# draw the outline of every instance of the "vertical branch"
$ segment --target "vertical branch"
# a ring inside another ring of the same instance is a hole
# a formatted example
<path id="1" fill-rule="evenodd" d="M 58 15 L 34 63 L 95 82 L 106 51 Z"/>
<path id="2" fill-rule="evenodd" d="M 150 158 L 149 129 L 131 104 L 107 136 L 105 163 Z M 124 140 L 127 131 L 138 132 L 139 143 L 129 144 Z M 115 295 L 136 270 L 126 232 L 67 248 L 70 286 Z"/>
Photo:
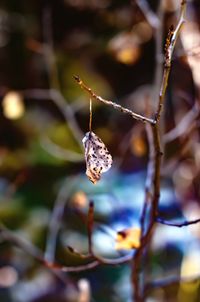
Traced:
<path id="1" fill-rule="evenodd" d="M 133 286 L 134 286 L 133 301 L 141 302 L 144 300 L 143 291 L 141 291 L 140 274 L 140 267 L 144 251 L 147 245 L 150 243 L 153 230 L 156 220 L 159 201 L 160 195 L 160 180 L 161 160 L 162 154 L 161 150 L 160 135 L 160 125 L 161 127 L 160 118 L 161 114 L 164 100 L 168 83 L 169 73 L 170 73 L 172 56 L 177 38 L 184 21 L 184 18 L 186 6 L 186 1 L 183 0 L 181 3 L 181 13 L 179 21 L 175 30 L 171 28 L 168 35 L 166 43 L 166 48 L 165 63 L 161 87 L 160 91 L 157 111 L 155 117 L 155 124 L 151 124 L 151 128 L 153 141 L 153 145 L 152 154 L 154 154 L 154 173 L 152 178 L 153 192 L 151 203 L 150 222 L 146 234 L 142 237 L 141 244 L 140 248 L 135 252 L 132 262 L 132 273 L 131 277 Z"/>
<path id="2" fill-rule="evenodd" d="M 164 15 L 163 4 L 162 6 L 164 0 L 160 0 L 159 6 L 158 9 L 158 17 L 160 21 L 159 23 L 159 27 L 156 29 L 155 36 L 155 48 L 156 46 L 155 55 L 156 67 L 154 79 L 154 83 L 155 91 L 154 96 L 156 100 L 158 95 L 159 94 L 162 76 L 163 68 L 163 50 L 162 52 L 163 46 L 162 48 L 163 42 L 163 27 Z"/>
<path id="3" fill-rule="evenodd" d="M 152 196 L 152 180 L 154 173 L 154 151 L 153 134 L 151 128 L 151 126 L 147 124 L 145 127 L 146 129 L 148 145 L 149 145 L 149 156 L 147 168 L 147 173 L 145 187 L 145 193 L 144 204 L 141 217 L 140 219 L 141 231 L 141 235 L 143 238 L 144 232 L 144 226 L 146 215 L 147 208 Z"/>
<path id="4" fill-rule="evenodd" d="M 156 30 L 155 35 L 155 47 L 156 45 L 155 55 L 156 67 L 154 79 L 154 95 L 153 93 L 154 100 L 156 100 L 160 92 L 161 83 L 162 79 L 163 71 L 163 33 L 164 19 L 164 15 L 163 2 L 166 0 L 160 0 L 160 1 L 157 14 L 160 21 L 159 26 Z M 161 136 L 164 132 L 164 119 L 162 119 L 161 122 L 160 128 Z M 156 108 L 156 102 L 154 106 L 153 107 L 154 112 Z"/>
<path id="5" fill-rule="evenodd" d="M 92 244 L 92 236 L 94 220 L 94 203 L 91 201 L 89 204 L 88 216 L 87 223 L 88 238 L 89 252 L 90 255 L 93 255 Z"/>
<path id="6" fill-rule="evenodd" d="M 131 277 L 132 283 L 134 287 L 133 297 L 133 301 L 142 302 L 143 300 L 143 290 L 141 290 L 140 273 L 140 268 L 144 251 L 149 242 L 150 242 L 153 229 L 156 220 L 158 204 L 160 195 L 160 176 L 161 158 L 162 154 L 161 150 L 159 132 L 159 122 L 154 125 L 151 125 L 152 136 L 153 138 L 154 158 L 153 163 L 154 161 L 154 170 L 152 182 L 153 184 L 153 191 L 151 203 L 150 222 L 146 234 L 142 237 L 141 241 L 141 245 L 136 251 L 133 257 L 132 264 L 132 272 Z"/>
<path id="7" fill-rule="evenodd" d="M 160 117 L 163 106 L 164 99 L 168 83 L 169 73 L 170 73 L 172 57 L 174 50 L 175 45 L 181 29 L 185 20 L 186 4 L 186 0 L 182 0 L 181 3 L 181 11 L 179 21 L 174 31 L 172 26 L 169 30 L 165 48 L 166 52 L 165 57 L 165 63 L 164 70 L 159 98 L 158 106 L 155 118 L 156 120 L 160 120 Z"/>

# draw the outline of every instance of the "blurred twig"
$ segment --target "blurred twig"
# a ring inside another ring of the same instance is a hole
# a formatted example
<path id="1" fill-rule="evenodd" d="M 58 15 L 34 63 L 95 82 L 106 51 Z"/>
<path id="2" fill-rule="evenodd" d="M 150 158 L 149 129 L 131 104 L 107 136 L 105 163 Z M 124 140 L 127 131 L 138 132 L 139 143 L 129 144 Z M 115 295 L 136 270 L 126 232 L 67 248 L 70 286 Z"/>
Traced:
<path id="1" fill-rule="evenodd" d="M 185 277 L 175 276 L 157 280 L 149 282 L 146 284 L 145 289 L 144 295 L 147 296 L 148 293 L 154 289 L 165 288 L 169 286 L 175 285 L 181 283 L 189 283 L 196 282 L 200 280 L 200 276 L 198 274 L 197 276 Z"/>
<path id="2" fill-rule="evenodd" d="M 16 234 L 17 233 L 12 232 L 6 228 L 6 227 L 1 224 L 0 225 L 0 240 L 7 241 L 16 246 L 27 253 L 42 264 L 49 269 L 60 279 L 65 283 L 66 283 L 66 278 L 59 273 L 59 271 L 68 272 L 79 272 L 94 268 L 95 267 L 101 264 L 112 265 L 116 265 L 125 263 L 131 260 L 131 259 L 130 255 L 114 259 L 108 259 L 100 258 L 95 259 L 88 263 L 76 266 L 71 267 L 69 266 L 64 266 L 59 264 L 54 261 L 50 261 L 50 262 L 46 259 L 45 258 L 42 251 L 38 248 L 26 240 L 21 238 L 22 237 Z"/>
<path id="3" fill-rule="evenodd" d="M 64 98 L 62 94 L 59 80 L 58 71 L 56 63 L 54 45 L 53 41 L 52 22 L 52 8 L 48 5 L 45 9 L 43 15 L 43 34 L 44 40 L 43 47 L 45 59 L 49 77 L 50 91 L 53 100 L 63 113 L 66 118 L 67 123 L 68 122 L 73 135 L 79 144 L 82 149 L 82 142 L 83 134 L 79 127 L 75 117 L 74 111 Z"/>
<path id="4" fill-rule="evenodd" d="M 68 177 L 63 183 L 59 191 L 55 202 L 53 211 L 49 225 L 49 226 L 46 243 L 45 256 L 45 260 L 50 263 L 53 263 L 55 260 L 55 253 L 56 247 L 57 235 L 61 225 L 62 217 L 67 200 L 70 195 L 74 185 L 75 180 L 70 181 Z"/>
<path id="5" fill-rule="evenodd" d="M 42 251 L 41 251 L 30 243 L 30 242 L 26 240 L 14 233 L 9 230 L 2 224 L 0 226 L 0 236 L 1 240 L 4 240 L 10 242 L 15 245 L 21 248 L 34 258 L 41 262 L 43 261 L 43 255 Z"/>
<path id="6" fill-rule="evenodd" d="M 83 154 L 80 154 L 76 152 L 66 149 L 65 149 L 54 143 L 46 136 L 42 136 L 41 140 L 40 138 L 41 145 L 45 151 L 57 158 L 73 162 L 81 162 L 85 159 L 84 158 Z"/>
<path id="7" fill-rule="evenodd" d="M 199 223 L 200 222 L 200 218 L 198 219 L 197 219 L 190 221 L 186 221 L 188 220 L 181 222 L 177 223 L 168 221 L 163 219 L 159 217 L 157 217 L 156 220 L 156 222 L 164 225 L 175 227 L 179 227 L 179 228 L 190 225 Z"/>
<path id="8" fill-rule="evenodd" d="M 164 135 L 163 139 L 164 143 L 168 143 L 178 138 L 183 135 L 186 135 L 186 131 L 187 133 L 189 128 L 190 129 L 192 123 L 196 120 L 199 115 L 199 107 L 197 103 L 195 103 L 195 104 L 192 108 L 182 119 L 177 125 L 177 126 L 170 131 Z"/>
<path id="9" fill-rule="evenodd" d="M 31 89 L 27 90 L 20 91 L 25 97 L 39 100 L 52 100 L 59 109 L 65 119 L 65 120 L 69 127 L 73 135 L 76 139 L 80 146 L 81 150 L 83 149 L 81 139 L 82 141 L 83 134 L 78 125 L 74 116 L 74 113 L 71 107 L 66 101 L 64 97 L 60 92 L 60 91 L 53 89 Z"/>
<path id="10" fill-rule="evenodd" d="M 144 15 L 149 24 L 155 29 L 159 27 L 160 21 L 156 14 L 152 11 L 149 5 L 148 1 L 144 0 L 134 0 Z"/>
<path id="11" fill-rule="evenodd" d="M 151 128 L 153 135 L 154 157 L 154 170 L 152 184 L 153 182 L 153 192 L 151 201 L 150 222 L 147 230 L 141 241 L 141 246 L 137 249 L 135 254 L 134 255 L 132 263 L 132 283 L 134 286 L 134 290 L 133 297 L 134 301 L 139 301 L 137 302 L 143 301 L 143 297 L 141 289 L 140 278 L 140 267 L 144 250 L 150 241 L 153 229 L 155 222 L 155 218 L 157 214 L 157 210 L 160 194 L 160 176 L 161 156 L 162 156 L 160 144 L 159 129 L 159 123 L 157 122 L 156 124 L 151 126 Z"/>
<path id="12" fill-rule="evenodd" d="M 2 224 L 0 224 L 0 240 L 2 241 L 6 241 L 16 246 L 31 256 L 36 260 L 43 264 L 60 280 L 66 285 L 67 281 L 67 278 L 59 272 L 60 271 L 55 270 L 48 265 L 46 265 L 43 255 L 43 253 L 41 250 L 25 239 L 22 238 L 21 235 L 17 235 L 17 234 L 9 230 Z"/>

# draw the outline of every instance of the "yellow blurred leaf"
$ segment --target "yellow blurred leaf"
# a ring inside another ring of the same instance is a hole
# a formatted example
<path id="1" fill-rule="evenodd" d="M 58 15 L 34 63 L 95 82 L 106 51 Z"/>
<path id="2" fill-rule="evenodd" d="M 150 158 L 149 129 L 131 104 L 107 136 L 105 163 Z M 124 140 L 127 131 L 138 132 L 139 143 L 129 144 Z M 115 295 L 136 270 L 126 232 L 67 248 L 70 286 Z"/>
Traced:
<path id="1" fill-rule="evenodd" d="M 88 203 L 88 199 L 86 195 L 83 191 L 79 191 L 75 193 L 72 197 L 72 201 L 71 201 L 74 207 L 75 206 L 77 208 L 84 208 L 86 207 Z"/>
<path id="2" fill-rule="evenodd" d="M 120 49 L 117 53 L 116 51 L 116 59 L 120 62 L 124 64 L 128 64 L 126 65 L 132 64 L 139 58 L 140 52 L 140 51 L 138 47 L 132 48 L 131 47 L 129 48 Z"/>
<path id="3" fill-rule="evenodd" d="M 116 36 L 109 42 L 108 49 L 114 56 L 118 61 L 124 64 L 134 64 L 139 58 L 141 54 L 141 51 L 140 46 L 138 42 L 138 38 L 132 33 L 123 32 Z"/>
<path id="4" fill-rule="evenodd" d="M 5 117 L 9 119 L 17 119 L 23 116 L 23 115 L 25 111 L 22 95 L 17 92 L 13 91 L 9 91 L 4 97 L 2 102 L 3 112 Z"/>
<path id="5" fill-rule="evenodd" d="M 143 137 L 139 135 L 137 136 L 133 136 L 131 140 L 131 150 L 134 155 L 138 157 L 141 157 L 145 155 L 147 151 L 146 144 Z"/>
<path id="6" fill-rule="evenodd" d="M 120 231 L 117 234 L 116 243 L 115 247 L 117 251 L 118 250 L 125 249 L 125 250 L 136 249 L 140 247 L 140 243 L 141 229 L 137 227 L 133 227 L 135 228 L 131 228 Z"/>

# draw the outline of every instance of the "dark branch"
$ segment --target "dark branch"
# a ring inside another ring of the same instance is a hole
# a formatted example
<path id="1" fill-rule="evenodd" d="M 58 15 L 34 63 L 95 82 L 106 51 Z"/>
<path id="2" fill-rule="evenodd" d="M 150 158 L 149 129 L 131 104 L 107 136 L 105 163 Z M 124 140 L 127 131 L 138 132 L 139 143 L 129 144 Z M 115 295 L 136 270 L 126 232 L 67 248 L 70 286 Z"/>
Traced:
<path id="1" fill-rule="evenodd" d="M 74 76 L 74 78 L 81 88 L 87 92 L 90 96 L 90 97 L 107 105 L 108 105 L 121 112 L 129 115 L 134 119 L 141 121 L 145 123 L 155 124 L 155 121 L 152 119 L 148 118 L 136 113 L 131 110 L 124 107 L 114 102 L 104 99 L 100 96 L 96 95 L 96 93 L 82 81 L 79 76 Z"/>
<path id="2" fill-rule="evenodd" d="M 178 223 L 171 222 L 166 220 L 161 219 L 163 218 L 157 217 L 156 220 L 156 222 L 164 225 L 175 227 L 179 227 L 179 228 L 190 225 L 199 223 L 200 221 L 200 219 L 196 219 L 191 221 L 185 221 Z"/>

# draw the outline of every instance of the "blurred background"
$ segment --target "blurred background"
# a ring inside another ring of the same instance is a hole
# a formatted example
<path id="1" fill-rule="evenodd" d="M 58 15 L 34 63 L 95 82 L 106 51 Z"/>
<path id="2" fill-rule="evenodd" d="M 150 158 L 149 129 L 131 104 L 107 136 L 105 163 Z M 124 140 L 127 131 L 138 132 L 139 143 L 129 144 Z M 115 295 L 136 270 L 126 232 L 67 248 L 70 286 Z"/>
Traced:
<path id="1" fill-rule="evenodd" d="M 119 251 L 115 249 L 117 231 L 132 227 L 138 227 L 144 199 L 144 192 L 149 150 L 145 125 L 111 108 L 93 100 L 93 118 L 92 129 L 105 143 L 113 157 L 113 165 L 109 172 L 102 176 L 102 180 L 95 186 L 86 178 L 82 138 L 89 128 L 89 96 L 74 82 L 73 75 L 78 74 L 98 95 L 116 102 L 146 116 L 152 116 L 157 104 L 162 75 L 165 38 L 171 24 L 176 25 L 180 10 L 180 0 L 69 0 L 45 1 L 1 0 L 0 9 L 0 224 L 0 302 L 60 302 L 64 301 L 75 302 L 131 302 L 130 266 L 126 264 L 113 267 L 104 265 L 80 272 L 66 273 L 48 268 L 39 260 L 44 253 L 46 261 L 55 261 L 61 265 L 77 267 L 88 262 L 71 250 L 69 246 L 82 253 L 87 253 L 88 249 L 86 221 L 89 201 L 93 200 L 95 208 L 95 221 L 93 237 L 94 248 L 97 254 L 111 259 L 135 253 L 129 249 Z M 190 0 L 187 9 L 187 19 L 175 49 L 162 120 L 162 143 L 164 152 L 159 213 L 163 219 L 179 222 L 200 217 L 200 189 L 199 182 L 200 170 L 199 113 L 200 61 L 200 2 Z M 160 301 L 196 302 L 200 300 L 200 282 L 179 282 L 180 278 L 200 276 L 200 228 L 198 224 L 182 228 L 174 228 L 167 226 L 157 225 L 143 270 L 146 283 L 166 277 L 170 282 L 147 288 L 147 301 Z"/>

